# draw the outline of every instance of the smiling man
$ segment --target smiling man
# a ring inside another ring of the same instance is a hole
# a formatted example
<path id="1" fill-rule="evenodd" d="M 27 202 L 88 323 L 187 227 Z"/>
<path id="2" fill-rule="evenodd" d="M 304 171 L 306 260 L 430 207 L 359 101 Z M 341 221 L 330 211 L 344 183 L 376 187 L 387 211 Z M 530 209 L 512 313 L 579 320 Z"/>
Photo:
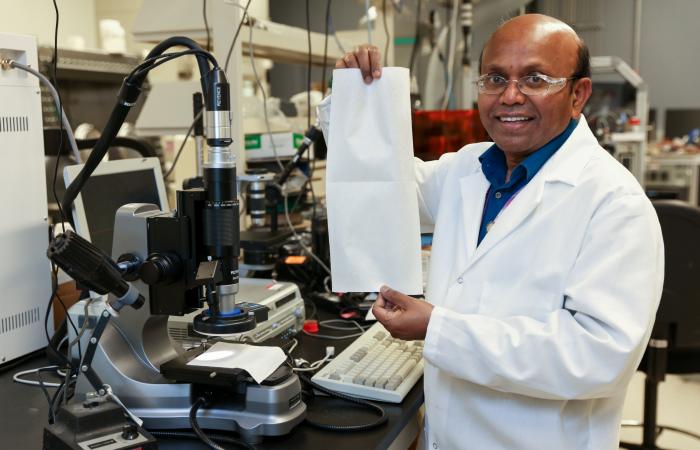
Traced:
<path id="1" fill-rule="evenodd" d="M 434 162 L 415 161 L 421 220 L 435 226 L 426 301 L 419 301 L 383 286 L 373 314 L 396 338 L 424 339 L 426 422 L 423 444 L 430 449 L 617 449 L 621 411 L 627 386 L 641 358 L 652 328 L 663 284 L 663 242 L 654 209 L 634 177 L 600 146 L 580 113 L 591 93 L 590 67 L 587 48 L 570 27 L 554 18 L 535 14 L 516 17 L 499 27 L 484 47 L 477 84 L 480 118 L 494 142 L 469 145 Z M 336 68 L 359 67 L 367 83 L 382 76 L 378 48 L 363 45 L 337 62 Z"/>

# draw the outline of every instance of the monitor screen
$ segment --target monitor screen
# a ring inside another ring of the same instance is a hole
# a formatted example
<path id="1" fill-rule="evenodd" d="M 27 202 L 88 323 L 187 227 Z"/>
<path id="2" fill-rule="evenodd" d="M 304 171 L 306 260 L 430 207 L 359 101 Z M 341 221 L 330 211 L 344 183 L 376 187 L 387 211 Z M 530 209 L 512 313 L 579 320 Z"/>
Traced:
<path id="1" fill-rule="evenodd" d="M 127 203 L 148 203 L 157 205 L 161 209 L 167 206 L 159 161 L 155 158 L 143 158 L 102 162 L 84 185 L 74 204 L 75 230 L 109 255 L 112 255 L 112 248 L 115 216 L 118 209 Z M 66 183 L 73 181 L 82 166 L 71 166 L 66 168 Z"/>
<path id="2" fill-rule="evenodd" d="M 700 128 L 700 109 L 667 109 L 665 113 L 665 137 L 670 139 L 678 137 L 682 137 L 689 134 L 690 131 L 696 128 Z"/>
<path id="3" fill-rule="evenodd" d="M 92 243 L 97 246 L 108 254 L 112 254 L 112 245 L 114 221 L 117 210 L 126 203 L 149 203 L 160 205 L 157 187 L 153 170 L 140 170 L 139 171 L 92 176 L 82 189 L 83 204 Z"/>

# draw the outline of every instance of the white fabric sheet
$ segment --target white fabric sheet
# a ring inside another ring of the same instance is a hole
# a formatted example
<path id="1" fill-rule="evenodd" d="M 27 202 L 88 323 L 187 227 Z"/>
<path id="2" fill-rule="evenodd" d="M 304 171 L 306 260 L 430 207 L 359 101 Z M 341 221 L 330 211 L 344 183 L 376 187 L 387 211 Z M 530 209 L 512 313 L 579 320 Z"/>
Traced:
<path id="1" fill-rule="evenodd" d="M 254 346 L 250 345 L 222 342 L 217 342 L 210 348 L 186 364 L 194 366 L 203 366 L 219 368 L 238 369 L 242 369 L 247 371 L 255 381 L 259 384 L 275 371 L 285 361 L 286 356 L 282 350 L 278 347 Z"/>
<path id="2" fill-rule="evenodd" d="M 382 77 L 368 85 L 363 82 L 359 69 L 337 69 L 333 75 L 333 99 L 330 109 L 330 129 L 326 137 L 328 141 L 327 182 L 326 188 L 333 290 L 337 292 L 377 292 L 383 283 L 406 294 L 422 294 L 420 233 L 416 187 L 414 175 L 410 104 L 409 73 L 406 68 L 383 68 Z"/>

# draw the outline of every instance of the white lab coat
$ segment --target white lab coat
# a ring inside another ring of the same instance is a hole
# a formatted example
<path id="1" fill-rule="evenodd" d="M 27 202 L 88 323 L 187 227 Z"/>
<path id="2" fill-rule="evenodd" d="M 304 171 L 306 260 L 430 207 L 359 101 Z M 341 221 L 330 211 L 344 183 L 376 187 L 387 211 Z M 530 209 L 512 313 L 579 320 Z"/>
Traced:
<path id="1" fill-rule="evenodd" d="M 415 161 L 421 224 L 435 227 L 426 299 L 435 306 L 429 323 L 424 347 L 426 422 L 423 444 L 428 450 L 469 449 L 598 450 L 617 449 L 622 406 L 628 384 L 642 356 L 651 331 L 663 284 L 663 246 L 660 227 L 654 210 L 635 178 L 599 145 L 583 117 L 570 137 L 502 212 L 478 248 L 477 239 L 488 182 L 477 159 L 492 143 L 472 144 L 432 162 Z M 319 107 L 320 124 L 327 134 L 330 105 L 330 96 Z"/>
<path id="2" fill-rule="evenodd" d="M 634 177 L 600 146 L 582 117 L 574 132 L 503 212 L 477 248 L 477 239 L 488 182 L 482 172 L 478 158 L 491 143 L 472 144 L 432 162 L 417 162 L 416 170 L 422 221 L 435 226 L 426 300 L 435 305 L 428 327 L 424 351 L 425 364 L 424 385 L 427 417 L 424 444 L 429 449 L 514 449 L 601 450 L 618 448 L 620 419 L 626 388 L 642 356 L 651 331 L 663 284 L 663 245 L 659 223 L 651 203 Z"/>

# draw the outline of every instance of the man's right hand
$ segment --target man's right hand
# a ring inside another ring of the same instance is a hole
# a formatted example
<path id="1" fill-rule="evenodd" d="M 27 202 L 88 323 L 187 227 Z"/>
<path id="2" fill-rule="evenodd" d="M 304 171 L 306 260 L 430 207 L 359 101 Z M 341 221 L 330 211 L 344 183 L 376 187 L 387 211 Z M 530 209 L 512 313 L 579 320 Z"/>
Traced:
<path id="1" fill-rule="evenodd" d="M 367 44 L 363 44 L 355 48 L 354 51 L 346 53 L 343 57 L 337 60 L 335 66 L 336 69 L 349 68 L 359 68 L 365 83 L 370 84 L 373 80 L 381 77 L 381 54 L 379 48 L 375 46 Z"/>

